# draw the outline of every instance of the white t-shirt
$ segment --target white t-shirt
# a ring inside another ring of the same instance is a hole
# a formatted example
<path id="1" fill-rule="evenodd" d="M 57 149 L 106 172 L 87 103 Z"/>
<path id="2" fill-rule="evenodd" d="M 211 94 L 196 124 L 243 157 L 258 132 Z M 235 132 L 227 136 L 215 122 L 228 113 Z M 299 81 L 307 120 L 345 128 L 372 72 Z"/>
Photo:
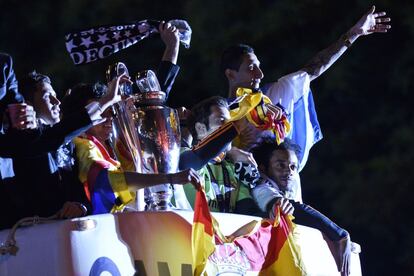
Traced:
<path id="1" fill-rule="evenodd" d="M 302 97 L 307 97 L 310 90 L 310 77 L 306 72 L 302 71 L 298 71 L 282 77 L 278 81 L 271 84 L 269 88 L 265 91 L 265 95 L 269 97 L 274 104 L 280 103 L 284 107 L 288 114 L 292 114 L 293 112 L 294 104 Z"/>

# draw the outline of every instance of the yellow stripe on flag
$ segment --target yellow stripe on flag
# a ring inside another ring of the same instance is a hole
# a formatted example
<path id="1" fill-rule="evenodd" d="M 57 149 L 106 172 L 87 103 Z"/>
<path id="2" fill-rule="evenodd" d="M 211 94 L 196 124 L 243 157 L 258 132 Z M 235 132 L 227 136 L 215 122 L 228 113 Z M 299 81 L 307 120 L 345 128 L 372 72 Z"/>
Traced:
<path id="1" fill-rule="evenodd" d="M 306 270 L 301 257 L 301 254 L 299 245 L 293 234 L 296 225 L 291 221 L 295 218 L 292 215 L 282 216 L 280 212 L 280 207 L 277 207 L 275 219 L 272 232 L 272 238 L 277 238 L 285 241 L 281 247 L 277 257 L 274 262 L 262 269 L 259 274 L 264 276 L 283 275 L 300 276 L 307 275 Z M 269 244 L 274 246 L 273 242 L 277 243 L 280 241 L 270 241 Z"/>
<path id="2" fill-rule="evenodd" d="M 192 245 L 193 267 L 193 275 L 198 276 L 204 273 L 208 258 L 215 250 L 214 236 L 212 218 L 208 207 L 207 200 L 205 194 L 203 190 L 197 190 L 194 208 L 194 215 L 192 231 Z"/>

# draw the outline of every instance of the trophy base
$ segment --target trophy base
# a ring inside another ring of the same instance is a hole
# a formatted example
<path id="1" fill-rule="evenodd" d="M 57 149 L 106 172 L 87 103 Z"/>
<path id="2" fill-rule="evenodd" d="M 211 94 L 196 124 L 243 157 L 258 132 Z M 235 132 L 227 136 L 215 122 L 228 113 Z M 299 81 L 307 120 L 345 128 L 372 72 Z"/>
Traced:
<path id="1" fill-rule="evenodd" d="M 148 206 L 147 210 L 152 211 L 170 211 L 175 209 L 175 208 L 170 202 L 169 204 L 165 203 L 166 204 L 161 203 L 157 205 L 153 204 L 152 204 Z"/>
<path id="2" fill-rule="evenodd" d="M 160 192 L 155 192 L 151 193 L 151 200 L 149 204 L 147 204 L 146 210 L 153 211 L 166 211 L 173 210 L 175 209 L 173 205 L 171 203 L 171 199 L 172 193 L 163 191 L 158 191 Z"/>

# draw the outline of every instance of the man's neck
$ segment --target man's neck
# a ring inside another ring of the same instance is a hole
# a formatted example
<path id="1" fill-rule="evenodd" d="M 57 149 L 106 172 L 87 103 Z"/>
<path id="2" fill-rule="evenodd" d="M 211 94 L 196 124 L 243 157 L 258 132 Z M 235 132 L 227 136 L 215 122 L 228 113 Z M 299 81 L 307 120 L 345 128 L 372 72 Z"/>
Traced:
<path id="1" fill-rule="evenodd" d="M 228 98 L 235 98 L 236 96 L 237 87 L 233 86 L 229 84 Z"/>
<path id="2" fill-rule="evenodd" d="M 279 185 L 278 184 L 275 180 L 271 179 L 270 177 L 265 174 L 261 172 L 260 174 L 262 178 L 263 178 L 269 182 L 272 186 L 276 187 L 279 191 L 281 193 L 286 197 L 288 198 L 292 198 L 292 200 L 295 196 L 295 192 L 292 190 L 288 190 L 284 189 Z"/>

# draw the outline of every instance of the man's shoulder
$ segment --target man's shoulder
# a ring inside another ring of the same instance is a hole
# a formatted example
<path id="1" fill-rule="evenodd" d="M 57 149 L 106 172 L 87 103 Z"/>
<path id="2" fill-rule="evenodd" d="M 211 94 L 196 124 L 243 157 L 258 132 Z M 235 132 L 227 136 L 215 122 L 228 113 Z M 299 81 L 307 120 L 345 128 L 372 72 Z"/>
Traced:
<path id="1" fill-rule="evenodd" d="M 6 63 L 10 63 L 12 61 L 12 57 L 9 54 L 5 53 L 1 53 L 0 51 L 0 61 L 2 64 Z"/>
<path id="2" fill-rule="evenodd" d="M 72 141 L 75 146 L 75 147 L 80 148 L 87 148 L 96 147 L 96 146 L 92 140 L 85 138 L 87 137 L 80 136 L 76 136 L 78 137 L 74 137 Z"/>
<path id="3" fill-rule="evenodd" d="M 285 81 L 293 81 L 297 79 L 301 79 L 306 77 L 309 74 L 307 72 L 302 70 L 299 70 L 285 75 L 283 75 L 277 79 L 277 80 L 265 83 L 260 87 L 260 91 L 261 89 L 263 93 L 264 92 L 272 86 L 276 84 L 279 84 Z"/>

